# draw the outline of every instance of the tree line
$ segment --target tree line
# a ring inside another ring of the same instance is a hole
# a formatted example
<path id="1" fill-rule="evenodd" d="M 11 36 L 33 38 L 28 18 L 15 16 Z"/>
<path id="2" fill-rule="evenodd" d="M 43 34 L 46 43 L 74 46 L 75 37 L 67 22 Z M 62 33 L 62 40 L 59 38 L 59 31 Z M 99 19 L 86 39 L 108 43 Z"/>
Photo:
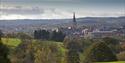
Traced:
<path id="1" fill-rule="evenodd" d="M 71 63 L 86 63 L 99 62 L 116 61 L 117 61 L 119 57 L 123 60 L 125 60 L 123 56 L 123 58 L 121 57 L 125 54 L 124 53 L 120 53 L 121 49 L 119 42 L 120 41 L 114 38 L 107 37 L 102 39 L 96 39 L 98 40 L 92 39 L 87 39 L 75 37 L 63 37 L 64 40 L 63 41 L 62 39 L 63 43 L 59 44 L 55 42 L 56 43 L 50 42 L 46 42 L 43 40 L 50 40 L 50 38 L 54 33 L 53 38 L 54 42 L 58 40 L 54 40 L 55 38 L 57 39 L 59 35 L 60 38 L 63 33 L 61 32 L 57 32 L 55 31 L 51 32 L 44 30 L 36 30 L 38 31 L 34 31 L 34 36 L 36 33 L 35 39 L 43 39 L 41 40 L 35 41 L 35 42 L 30 39 L 26 40 L 23 40 L 20 45 L 18 45 L 14 50 L 10 50 L 14 52 L 10 53 L 8 52 L 10 51 L 8 47 L 2 43 L 2 40 L 0 40 L 0 51 L 3 51 L 1 52 L 0 53 L 0 62 L 5 63 L 38 63 Z M 25 34 L 21 34 L 22 38 L 20 39 L 28 38 L 26 37 L 22 37 L 26 35 Z M 0 33 L 0 39 L 1 39 L 3 34 L 1 30 Z M 117 57 L 116 53 L 120 55 Z M 10 57 L 7 56 L 9 55 Z"/>
<path id="2" fill-rule="evenodd" d="M 54 30 L 54 31 L 40 30 L 35 30 L 34 33 L 34 38 L 36 39 L 49 40 L 61 42 L 64 40 L 65 36 L 65 35 L 62 31 L 58 31 Z"/>

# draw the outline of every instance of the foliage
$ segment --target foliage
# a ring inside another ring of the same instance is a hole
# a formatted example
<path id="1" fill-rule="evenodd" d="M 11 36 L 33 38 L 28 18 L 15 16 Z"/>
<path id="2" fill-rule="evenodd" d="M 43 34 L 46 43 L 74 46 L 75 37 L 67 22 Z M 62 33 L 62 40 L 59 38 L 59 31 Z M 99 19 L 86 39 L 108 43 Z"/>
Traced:
<path id="1" fill-rule="evenodd" d="M 21 40 L 26 39 L 33 39 L 31 38 L 33 37 L 28 34 L 22 32 L 18 32 L 20 33 L 17 33 L 17 37 L 21 39 Z"/>
<path id="2" fill-rule="evenodd" d="M 90 46 L 86 52 L 85 50 L 85 54 L 83 55 L 85 55 L 85 59 L 84 59 L 83 63 L 98 62 L 112 61 L 117 61 L 117 60 L 116 56 L 108 46 L 103 42 L 96 42 Z"/>
<path id="3" fill-rule="evenodd" d="M 51 40 L 62 42 L 64 40 L 65 36 L 65 33 L 64 35 L 62 31 L 58 31 L 57 33 L 57 31 L 53 31 L 52 33 Z"/>
<path id="4" fill-rule="evenodd" d="M 65 38 L 64 43 L 65 46 L 68 50 L 66 55 L 66 59 L 67 63 L 80 63 L 79 52 L 82 52 L 82 47 L 80 42 L 76 40 L 78 39 L 74 38 L 67 38 L 69 37 Z"/>
<path id="5" fill-rule="evenodd" d="M 27 42 L 21 42 L 21 43 L 11 54 L 11 62 L 14 63 L 33 63 L 34 62 L 33 58 L 35 58 L 33 56 L 32 45 L 30 40 L 25 41 Z"/>
<path id="6" fill-rule="evenodd" d="M 64 35 L 62 31 L 57 31 L 59 32 L 55 31 L 50 32 L 46 30 L 35 30 L 34 33 L 34 38 L 37 39 L 47 40 L 51 40 L 59 42 L 62 42 L 64 40 L 65 34 Z"/>
<path id="7" fill-rule="evenodd" d="M 35 30 L 34 33 L 34 37 L 35 39 L 39 39 L 48 40 L 49 38 L 49 36 L 50 32 L 46 30 Z"/>
<path id="8" fill-rule="evenodd" d="M 119 44 L 119 40 L 114 38 L 106 37 L 102 39 L 104 40 L 106 44 L 113 44 L 114 45 Z"/>
<path id="9" fill-rule="evenodd" d="M 118 60 L 123 61 L 125 61 L 125 51 L 121 52 L 118 54 L 117 55 Z"/>
<path id="10" fill-rule="evenodd" d="M 64 53 L 63 51 L 62 53 L 62 48 L 61 44 L 51 42 L 47 42 L 43 41 L 43 42 L 27 40 L 26 42 L 22 42 L 11 55 L 11 62 L 14 63 L 60 63 L 64 60 L 62 60 Z"/>
<path id="11" fill-rule="evenodd" d="M 67 54 L 67 63 L 80 63 L 79 53 L 77 51 L 73 50 L 69 50 Z"/>
<path id="12" fill-rule="evenodd" d="M 10 63 L 9 58 L 8 60 L 9 48 L 8 50 L 7 46 L 5 46 L 0 40 L 0 62 L 3 63 Z"/>
<path id="13" fill-rule="evenodd" d="M 0 42 L 1 40 L 1 39 L 3 35 L 2 31 L 0 29 Z"/>
<path id="14" fill-rule="evenodd" d="M 48 46 L 47 47 L 47 43 L 45 46 L 45 44 L 41 46 L 40 45 L 36 48 L 35 59 L 35 63 L 61 63 L 61 60 L 62 56 L 58 48 L 59 48 L 56 44 L 52 44 Z"/>
<path id="15" fill-rule="evenodd" d="M 84 47 L 82 43 L 79 39 L 75 38 L 72 38 L 66 37 L 63 42 L 63 43 L 66 49 L 67 48 L 69 50 L 76 50 L 78 52 L 83 52 L 83 49 Z"/>
<path id="16" fill-rule="evenodd" d="M 119 53 L 121 49 L 120 44 L 118 39 L 108 37 L 104 37 L 106 38 L 103 38 L 103 41 L 114 51 L 112 52 Z"/>

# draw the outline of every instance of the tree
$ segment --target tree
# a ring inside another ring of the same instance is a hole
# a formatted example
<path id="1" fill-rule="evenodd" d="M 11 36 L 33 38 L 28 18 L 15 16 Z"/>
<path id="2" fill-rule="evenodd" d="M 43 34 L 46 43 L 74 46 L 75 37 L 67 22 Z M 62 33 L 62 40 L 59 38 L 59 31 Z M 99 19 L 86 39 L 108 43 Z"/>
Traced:
<path id="1" fill-rule="evenodd" d="M 18 32 L 20 33 L 17 33 L 18 38 L 23 39 L 21 40 L 26 39 L 32 39 L 32 35 L 31 37 L 29 34 L 22 32 Z"/>
<path id="2" fill-rule="evenodd" d="M 61 63 L 62 59 L 62 51 L 60 51 L 60 48 L 62 47 L 58 46 L 58 44 L 54 43 L 56 44 L 52 44 L 45 42 L 40 42 L 42 41 L 34 42 L 28 41 L 26 42 L 22 42 L 11 55 L 11 62 L 14 63 Z"/>
<path id="3" fill-rule="evenodd" d="M 46 30 L 35 30 L 34 33 L 34 37 L 35 39 L 39 39 L 48 40 L 50 35 L 50 32 Z"/>
<path id="4" fill-rule="evenodd" d="M 67 53 L 67 63 L 80 63 L 79 53 L 77 51 L 73 50 L 69 50 Z"/>
<path id="5" fill-rule="evenodd" d="M 10 62 L 8 58 L 8 54 L 9 50 L 7 46 L 3 44 L 1 39 L 2 35 L 2 31 L 0 31 L 0 62 L 3 63 L 10 63 Z"/>
<path id="6" fill-rule="evenodd" d="M 110 44 L 115 45 L 119 44 L 119 40 L 114 38 L 109 37 L 105 37 L 104 39 L 103 37 L 103 41 L 107 44 Z"/>
<path id="7" fill-rule="evenodd" d="M 34 56 L 33 45 L 31 41 L 30 40 L 26 40 L 26 41 L 21 43 L 18 47 L 15 47 L 17 48 L 12 51 L 14 52 L 12 52 L 10 57 L 12 58 L 10 58 L 12 63 L 34 63 L 34 59 L 35 61 Z"/>
<path id="8" fill-rule="evenodd" d="M 3 35 L 3 34 L 1 30 L 0 31 L 0 41 L 3 39 L 1 39 Z"/>
<path id="9" fill-rule="evenodd" d="M 36 39 L 40 39 L 38 30 L 35 30 L 34 33 L 34 38 Z"/>
<path id="10" fill-rule="evenodd" d="M 103 42 L 96 42 L 90 46 L 89 49 L 87 49 L 84 55 L 85 55 L 85 59 L 84 59 L 83 63 L 95 62 L 99 62 L 112 61 L 117 61 L 117 60 L 116 56 L 108 46 Z"/>
<path id="11" fill-rule="evenodd" d="M 66 56 L 67 63 L 80 63 L 79 53 L 83 50 L 82 49 L 81 45 L 76 38 L 69 38 L 67 37 L 65 38 L 63 43 L 64 43 L 65 48 L 69 49 L 68 50 L 66 55 L 67 57 Z"/>
<path id="12" fill-rule="evenodd" d="M 74 50 L 78 52 L 83 52 L 83 50 L 84 48 L 82 43 L 81 40 L 77 39 L 79 38 L 74 38 L 70 37 L 72 38 L 68 37 L 65 37 L 64 41 L 63 42 L 63 43 L 66 49 L 67 48 L 69 50 Z"/>
<path id="13" fill-rule="evenodd" d="M 65 35 L 62 31 L 58 31 L 57 33 L 57 31 L 53 31 L 52 33 L 51 40 L 58 41 L 58 42 L 62 42 L 64 40 L 65 36 Z"/>
<path id="14" fill-rule="evenodd" d="M 104 37 L 106 38 L 103 38 L 103 41 L 114 51 L 112 52 L 119 53 L 121 49 L 120 44 L 118 39 L 108 37 Z"/>
<path id="15" fill-rule="evenodd" d="M 35 50 L 35 63 L 61 63 L 62 61 L 62 51 L 60 51 L 60 46 L 57 45 L 59 44 L 53 43 L 50 44 L 49 42 L 49 44 L 44 42 L 39 42 L 41 43 L 36 42 L 38 43 Z"/>
<path id="16" fill-rule="evenodd" d="M 121 52 L 118 54 L 117 55 L 118 60 L 121 61 L 125 61 L 125 51 Z"/>

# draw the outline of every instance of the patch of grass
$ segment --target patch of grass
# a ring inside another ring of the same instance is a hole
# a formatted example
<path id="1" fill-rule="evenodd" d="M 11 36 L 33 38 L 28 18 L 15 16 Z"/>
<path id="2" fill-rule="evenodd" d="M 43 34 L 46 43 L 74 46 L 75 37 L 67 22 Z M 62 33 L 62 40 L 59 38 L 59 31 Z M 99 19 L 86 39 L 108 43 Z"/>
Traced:
<path id="1" fill-rule="evenodd" d="M 16 38 L 2 38 L 3 45 L 4 44 L 8 46 L 13 48 L 14 46 L 14 48 L 18 46 L 21 42 L 21 40 Z"/>
<path id="2" fill-rule="evenodd" d="M 98 63 L 125 63 L 125 61 L 117 61 L 115 62 L 95 62 Z"/>

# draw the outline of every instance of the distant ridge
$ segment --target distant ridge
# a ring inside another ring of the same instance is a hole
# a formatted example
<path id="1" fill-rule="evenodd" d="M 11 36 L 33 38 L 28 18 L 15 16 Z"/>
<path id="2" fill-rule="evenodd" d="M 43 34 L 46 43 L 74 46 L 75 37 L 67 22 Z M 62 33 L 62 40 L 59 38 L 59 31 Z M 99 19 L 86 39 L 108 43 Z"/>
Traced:
<path id="1" fill-rule="evenodd" d="M 119 16 L 119 17 L 80 17 L 75 19 L 97 19 L 98 18 L 98 19 L 102 19 L 102 18 L 125 18 L 125 16 Z M 66 19 L 14 19 L 12 20 L 10 19 L 9 21 L 17 21 L 17 20 L 27 20 L 28 22 L 29 20 L 69 20 L 73 18 L 66 18 Z M 4 21 L 8 21 L 8 20 L 4 20 Z M 0 21 L 1 21 L 1 20 Z M 3 20 L 2 20 L 3 21 Z"/>

